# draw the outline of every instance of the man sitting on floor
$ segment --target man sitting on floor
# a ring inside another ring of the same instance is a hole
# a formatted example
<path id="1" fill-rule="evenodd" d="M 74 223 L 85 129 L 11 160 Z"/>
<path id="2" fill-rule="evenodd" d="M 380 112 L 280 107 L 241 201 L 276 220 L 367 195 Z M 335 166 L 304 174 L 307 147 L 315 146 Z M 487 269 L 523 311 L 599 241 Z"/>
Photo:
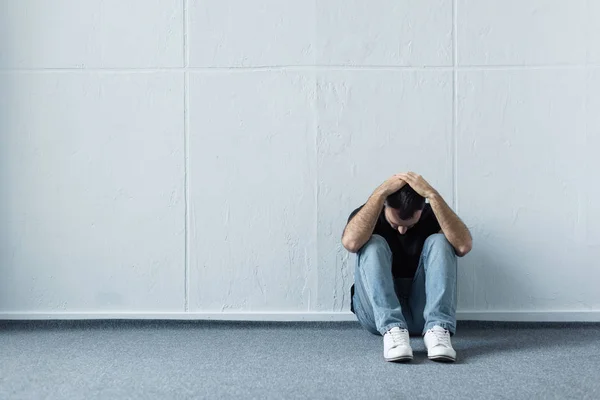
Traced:
<path id="1" fill-rule="evenodd" d="M 420 176 L 412 172 L 396 174 L 377 188 L 365 204 L 351 214 L 343 234 L 342 243 L 347 250 L 357 254 L 355 273 L 355 282 L 351 290 L 351 308 L 361 325 L 371 333 L 383 335 L 385 361 L 408 361 L 414 358 L 408 334 L 423 334 L 429 359 L 440 361 L 456 361 L 456 352 L 452 347 L 450 337 L 456 331 L 456 316 L 457 256 L 462 257 L 471 251 L 472 238 L 468 229 L 435 189 Z"/>

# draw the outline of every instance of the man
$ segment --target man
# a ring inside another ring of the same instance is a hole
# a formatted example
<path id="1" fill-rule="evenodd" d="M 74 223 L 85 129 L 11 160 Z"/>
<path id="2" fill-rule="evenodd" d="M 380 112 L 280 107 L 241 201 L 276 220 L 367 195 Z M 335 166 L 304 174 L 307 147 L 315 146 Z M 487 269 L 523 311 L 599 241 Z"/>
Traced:
<path id="1" fill-rule="evenodd" d="M 408 334 L 423 334 L 429 360 L 454 362 L 457 354 L 452 347 L 450 337 L 456 330 L 456 312 L 457 256 L 462 257 L 471 251 L 472 238 L 468 229 L 433 187 L 419 175 L 409 172 L 395 175 L 378 187 L 365 204 L 351 214 L 342 237 L 342 243 L 347 250 L 357 254 L 355 273 L 355 282 L 351 290 L 351 309 L 363 327 L 372 333 L 384 335 L 384 360 L 389 361 L 408 361 L 414 358 Z"/>

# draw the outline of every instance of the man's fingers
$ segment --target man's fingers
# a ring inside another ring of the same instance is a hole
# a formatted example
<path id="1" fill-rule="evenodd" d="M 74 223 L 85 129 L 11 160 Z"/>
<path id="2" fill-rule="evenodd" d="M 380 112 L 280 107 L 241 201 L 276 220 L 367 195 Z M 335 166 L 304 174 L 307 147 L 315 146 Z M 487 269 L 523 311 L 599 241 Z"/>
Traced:
<path id="1" fill-rule="evenodd" d="M 410 175 L 406 174 L 399 174 L 400 178 L 406 181 L 407 182 L 411 181 L 413 179 Z"/>
<path id="2" fill-rule="evenodd" d="M 396 179 L 401 181 L 406 184 L 407 183 L 406 176 L 402 174 L 396 174 L 390 179 L 394 180 Z"/>

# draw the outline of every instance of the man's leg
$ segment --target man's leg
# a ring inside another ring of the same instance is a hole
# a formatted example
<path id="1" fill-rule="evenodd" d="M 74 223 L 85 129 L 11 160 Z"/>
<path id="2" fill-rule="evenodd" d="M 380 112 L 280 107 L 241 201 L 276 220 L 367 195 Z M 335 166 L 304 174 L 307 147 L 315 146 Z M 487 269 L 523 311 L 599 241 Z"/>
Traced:
<path id="1" fill-rule="evenodd" d="M 407 323 L 409 334 L 417 336 L 422 335 L 423 329 L 425 324 L 423 314 L 425 302 L 423 299 L 421 306 L 415 308 L 411 300 L 412 296 L 411 295 L 414 290 L 414 280 L 411 278 L 398 278 L 395 282 L 396 292 L 401 304 L 404 317 Z M 425 293 L 424 286 L 421 293 Z"/>
<path id="2" fill-rule="evenodd" d="M 439 361 L 455 361 L 456 353 L 452 346 L 450 336 L 456 332 L 457 274 L 457 261 L 454 249 L 443 234 L 435 234 L 426 239 L 421 257 L 420 263 L 413 281 L 413 289 L 411 295 L 411 305 L 413 318 L 411 329 L 422 327 L 425 345 L 427 349 L 429 359 Z M 419 315 L 423 316 L 422 320 L 417 319 Z"/>
<path id="3" fill-rule="evenodd" d="M 457 280 L 457 258 L 454 249 L 443 234 L 433 234 L 425 242 L 421 256 L 420 263 L 413 280 L 413 285 L 410 298 L 410 304 L 415 328 L 420 326 L 423 333 L 431 329 L 436 325 L 448 330 L 453 335 L 456 330 Z"/>
<path id="4" fill-rule="evenodd" d="M 392 254 L 387 243 L 384 238 L 374 234 L 358 253 L 355 271 L 355 284 L 354 305 L 359 322 L 367 329 L 373 333 L 377 332 L 383 335 L 393 327 L 398 327 L 406 330 L 407 325 L 403 315 L 399 300 L 395 292 L 392 274 Z"/>
<path id="5" fill-rule="evenodd" d="M 384 349 L 384 360 L 389 361 L 412 361 L 413 355 L 406 323 L 402 313 L 401 305 L 394 289 L 394 281 L 392 275 L 392 254 L 387 243 L 384 238 L 374 234 L 358 253 L 355 274 L 355 289 L 353 300 L 355 313 L 361 325 L 372 333 L 383 335 Z"/>

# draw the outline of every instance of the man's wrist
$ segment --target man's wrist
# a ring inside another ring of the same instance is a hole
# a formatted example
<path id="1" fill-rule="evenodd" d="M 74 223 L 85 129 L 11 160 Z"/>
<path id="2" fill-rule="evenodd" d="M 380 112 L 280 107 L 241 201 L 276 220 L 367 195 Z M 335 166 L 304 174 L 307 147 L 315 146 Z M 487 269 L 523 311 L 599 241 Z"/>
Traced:
<path id="1" fill-rule="evenodd" d="M 381 201 L 385 201 L 389 195 L 385 190 L 385 189 L 377 188 L 373 194 L 374 195 L 372 196 Z"/>
<path id="2" fill-rule="evenodd" d="M 434 190 L 429 194 L 425 197 L 430 201 L 428 202 L 436 202 L 436 201 L 440 200 L 440 196 L 438 192 Z"/>

